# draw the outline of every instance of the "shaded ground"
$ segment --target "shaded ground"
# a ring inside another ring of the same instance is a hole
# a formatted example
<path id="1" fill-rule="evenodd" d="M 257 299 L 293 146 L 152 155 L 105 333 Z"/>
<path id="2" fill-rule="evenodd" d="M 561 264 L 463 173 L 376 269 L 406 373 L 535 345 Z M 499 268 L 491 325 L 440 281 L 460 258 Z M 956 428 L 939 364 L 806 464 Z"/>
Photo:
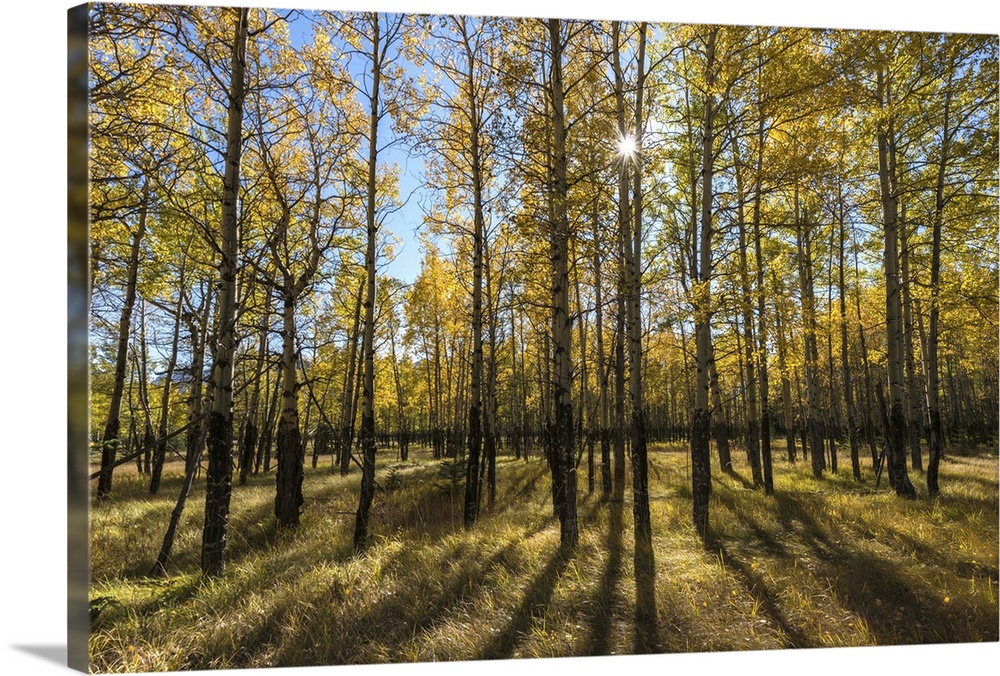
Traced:
<path id="1" fill-rule="evenodd" d="M 597 494 L 580 493 L 581 544 L 569 555 L 558 550 L 558 523 L 553 516 L 545 461 L 498 461 L 498 510 L 485 514 L 470 533 L 462 529 L 460 497 L 453 500 L 435 462 L 418 450 L 407 464 L 384 459 L 377 480 L 393 489 L 378 492 L 372 518 L 373 546 L 360 558 L 351 553 L 351 538 L 359 475 L 332 475 L 328 466 L 306 470 L 304 511 L 299 531 L 275 533 L 273 522 L 273 474 L 255 476 L 246 487 L 234 487 L 228 570 L 222 581 L 204 581 L 197 573 L 204 493 L 197 487 L 188 503 L 165 580 L 147 579 L 180 484 L 179 466 L 168 466 L 160 496 L 148 496 L 145 481 L 133 472 L 116 475 L 113 500 L 93 507 L 93 600 L 98 600 L 90 647 L 95 671 L 152 670 L 610 654 L 985 641 L 998 641 L 998 468 L 995 454 L 946 458 L 941 467 L 941 497 L 902 501 L 883 488 L 875 492 L 870 472 L 862 486 L 852 482 L 849 469 L 815 482 L 806 463 L 776 462 L 774 498 L 750 489 L 745 468 L 713 476 L 710 537 L 702 543 L 690 525 L 689 468 L 685 449 L 659 446 L 650 455 L 654 579 L 638 593 L 655 598 L 655 618 L 637 618 L 631 503 L 602 503 Z"/>

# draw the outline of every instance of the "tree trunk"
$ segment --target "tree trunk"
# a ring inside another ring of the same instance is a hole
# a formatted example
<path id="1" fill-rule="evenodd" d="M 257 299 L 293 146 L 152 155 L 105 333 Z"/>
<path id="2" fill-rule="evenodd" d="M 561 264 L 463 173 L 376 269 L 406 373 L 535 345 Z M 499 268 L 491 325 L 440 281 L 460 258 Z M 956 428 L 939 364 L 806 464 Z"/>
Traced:
<path id="1" fill-rule="evenodd" d="M 101 475 L 98 480 L 97 499 L 102 500 L 110 496 L 112 485 L 112 466 L 115 461 L 119 443 L 120 419 L 126 376 L 131 318 L 135 302 L 139 260 L 142 240 L 146 231 L 150 188 L 147 178 L 143 183 L 137 230 L 134 234 L 128 262 L 126 292 L 121 315 L 119 320 L 114 382 L 109 407 L 109 412 L 102 439 Z"/>
<path id="2" fill-rule="evenodd" d="M 903 324 L 903 346 L 905 373 L 905 389 L 907 416 L 907 437 L 910 450 L 911 466 L 914 471 L 924 471 L 920 446 L 922 413 L 920 403 L 921 399 L 914 359 L 914 343 L 913 304 L 911 298 L 911 281 L 909 262 L 909 250 L 905 206 L 899 223 L 900 247 L 899 259 L 901 278 L 900 284 Z"/>
<path id="3" fill-rule="evenodd" d="M 797 184 L 795 190 L 795 226 L 797 235 L 799 279 L 801 292 L 804 338 L 804 357 L 807 404 L 807 414 L 805 420 L 806 435 L 809 442 L 809 451 L 814 478 L 821 478 L 825 463 L 825 458 L 819 397 L 818 351 L 816 333 L 815 302 L 812 266 L 810 227 L 800 215 Z"/>
<path id="4" fill-rule="evenodd" d="M 153 567 L 150 572 L 151 577 L 164 577 L 166 573 L 166 564 L 168 563 L 179 522 L 186 504 L 201 457 L 201 448 L 196 449 L 195 456 L 189 458 L 185 471 L 185 475 L 179 495 L 171 515 L 165 535 Z"/>
<path id="5" fill-rule="evenodd" d="M 222 576 L 225 571 L 225 553 L 232 479 L 232 377 L 237 338 L 236 331 L 236 295 L 239 249 L 238 207 L 242 142 L 242 127 L 245 81 L 245 61 L 248 32 L 248 8 L 237 9 L 232 48 L 225 173 L 223 187 L 223 218 L 220 249 L 222 256 L 219 266 L 219 287 L 218 350 L 213 368 L 214 398 L 208 426 L 208 445 L 209 459 L 201 563 L 203 573 L 209 576 Z"/>
<path id="6" fill-rule="evenodd" d="M 271 468 L 272 448 L 275 437 L 276 420 L 280 415 L 279 407 L 282 390 L 282 381 L 279 373 L 275 379 L 273 389 L 270 382 L 270 372 L 268 376 L 268 404 L 264 412 L 263 423 L 258 443 L 258 456 L 263 464 L 262 472 L 269 473 Z"/>
<path id="7" fill-rule="evenodd" d="M 747 455 L 755 488 L 765 485 L 762 471 L 757 396 L 756 362 L 754 352 L 755 342 L 752 299 L 747 252 L 748 246 L 744 211 L 744 193 L 738 142 L 734 134 L 732 141 L 736 190 L 736 217 L 738 236 L 738 262 L 741 292 L 740 305 L 742 319 L 745 378 L 745 387 L 747 410 Z M 762 263 L 758 257 L 758 266 Z"/>
<path id="8" fill-rule="evenodd" d="M 167 450 L 165 438 L 168 429 L 170 396 L 179 347 L 180 330 L 182 319 L 184 291 L 185 260 L 182 261 L 178 285 L 178 298 L 174 310 L 175 318 L 171 341 L 171 347 L 164 379 L 163 391 L 161 395 L 157 437 L 160 441 L 156 444 L 152 464 L 149 492 L 154 495 L 158 492 Z"/>
<path id="9" fill-rule="evenodd" d="M 582 300 L 580 276 L 580 267 L 574 267 L 575 310 L 579 319 L 577 327 L 580 347 L 580 391 L 578 425 L 577 430 L 579 439 L 586 440 L 587 448 L 587 487 L 588 494 L 593 493 L 595 484 L 594 452 L 592 430 L 593 422 L 589 413 L 588 403 L 589 387 L 589 372 L 587 360 L 587 327 Z M 576 248 L 572 245 L 572 260 L 577 260 Z"/>
<path id="10" fill-rule="evenodd" d="M 865 411 L 864 415 L 868 429 L 868 439 L 873 469 L 878 463 L 878 452 L 876 442 L 875 420 L 872 414 L 875 407 L 875 398 L 871 387 L 873 382 L 864 329 L 861 310 L 861 295 L 859 292 L 856 296 L 856 311 L 858 322 L 859 345 L 861 354 L 864 377 L 864 389 Z M 860 275 L 857 250 L 854 254 L 854 262 L 856 285 L 860 286 Z"/>
<path id="11" fill-rule="evenodd" d="M 934 496 L 939 495 L 938 471 L 941 458 L 943 454 L 944 440 L 939 394 L 939 359 L 938 355 L 941 237 L 946 203 L 944 193 L 945 180 L 950 148 L 950 107 L 952 90 L 950 75 L 945 94 L 941 149 L 938 161 L 935 192 L 935 208 L 933 217 L 930 280 L 930 301 L 926 355 L 927 403 L 929 430 L 928 438 L 929 454 L 927 473 L 927 484 L 929 495 Z"/>
<path id="12" fill-rule="evenodd" d="M 128 437 L 126 449 L 129 454 L 136 450 L 142 448 L 138 435 L 135 413 L 130 405 L 130 421 Z M 134 458 L 136 465 L 136 472 L 141 475 L 143 473 L 142 460 L 142 453 L 140 452 L 135 454 Z M 135 368 L 130 378 L 130 400 L 131 396 L 132 385 L 135 378 Z"/>
<path id="13" fill-rule="evenodd" d="M 196 458 L 200 458 L 206 429 L 202 421 L 204 406 L 204 360 L 213 304 L 211 286 L 204 286 L 202 294 L 202 306 L 199 326 L 192 315 L 187 325 L 191 338 L 192 350 L 190 394 L 188 400 L 188 430 L 186 436 L 186 471 L 193 464 L 197 465 Z"/>
<path id="14" fill-rule="evenodd" d="M 483 183 L 479 134 L 479 113 L 474 76 L 474 57 L 467 41 L 466 48 L 468 75 L 468 110 L 470 126 L 470 158 L 473 197 L 473 277 L 472 300 L 472 357 L 470 385 L 470 399 L 468 414 L 468 450 L 464 510 L 464 527 L 470 529 L 477 519 L 480 501 L 478 476 L 483 437 L 482 430 L 483 342 L 483 316 L 482 307 L 484 228 L 483 201 Z"/>
<path id="15" fill-rule="evenodd" d="M 788 348 L 786 336 L 783 325 L 781 312 L 776 309 L 775 316 L 777 339 L 779 370 L 781 377 L 781 383 L 783 418 L 783 422 L 785 430 L 787 459 L 793 464 L 797 458 L 795 438 L 795 429 L 791 391 L 791 386 L 786 357 Z"/>
<path id="16" fill-rule="evenodd" d="M 362 473 L 359 505 L 357 510 L 353 543 L 355 551 L 361 552 L 367 545 L 370 508 L 374 497 L 374 485 L 376 450 L 374 410 L 374 312 L 376 288 L 376 180 L 378 145 L 378 124 L 381 117 L 379 93 L 382 72 L 380 24 L 379 13 L 371 13 L 372 33 L 370 37 L 372 45 L 371 62 L 372 89 L 370 99 L 370 115 L 367 199 L 366 214 L 367 218 L 366 273 L 366 295 L 364 303 L 364 316 L 362 350 L 364 362 L 360 440 L 362 455 Z"/>
<path id="17" fill-rule="evenodd" d="M 623 166 L 618 176 L 618 275 L 616 296 L 615 372 L 614 460 L 613 494 L 615 501 L 623 500 L 625 487 L 625 384 L 626 374 L 625 353 L 627 314 L 628 276 L 629 272 L 625 257 L 625 240 L 630 229 L 630 208 L 628 175 Z M 619 58 L 620 22 L 613 22 L 612 27 L 613 42 L 612 55 L 615 65 L 615 99 L 621 137 L 625 139 L 624 120 L 624 106 L 622 74 Z"/>
<path id="18" fill-rule="evenodd" d="M 711 28 L 706 40 L 705 94 L 702 148 L 702 179 L 699 265 L 695 295 L 695 321 L 697 378 L 691 440 L 692 448 L 692 477 L 693 521 L 696 531 L 704 538 L 708 536 L 709 524 L 709 496 L 711 488 L 711 477 L 709 443 L 710 418 L 709 397 L 711 330 L 712 219 L 714 157 L 713 152 L 715 103 L 712 91 L 715 81 L 715 49 L 717 28 Z"/>
<path id="19" fill-rule="evenodd" d="M 833 280 L 835 247 L 834 242 L 837 233 L 831 228 L 831 238 L 829 250 L 827 294 L 827 352 L 828 384 L 827 388 L 829 405 L 824 414 L 825 431 L 828 439 L 829 457 L 829 467 L 831 472 L 837 473 L 838 467 L 837 443 L 841 433 L 841 417 L 839 396 L 836 384 L 836 374 L 834 362 L 833 343 Z"/>
<path id="20" fill-rule="evenodd" d="M 548 26 L 551 54 L 551 89 L 553 142 L 552 153 L 552 198 L 553 216 L 551 238 L 553 329 L 553 399 L 555 407 L 555 438 L 554 458 L 557 470 L 560 511 L 560 546 L 565 549 L 573 549 L 578 542 L 575 449 L 571 389 L 572 375 L 572 318 L 569 312 L 568 240 L 569 234 L 567 195 L 567 160 L 564 111 L 564 87 L 562 75 L 562 34 L 560 20 L 548 19 Z"/>
<path id="21" fill-rule="evenodd" d="M 603 500 L 610 499 L 612 492 L 612 478 L 609 421 L 610 415 L 608 397 L 608 373 L 605 362 L 603 321 L 604 323 L 603 303 L 601 243 L 599 221 L 595 212 L 592 217 L 594 245 L 593 264 L 594 273 L 595 305 L 596 354 L 599 385 L 599 429 L 601 476 L 601 491 Z"/>
<path id="22" fill-rule="evenodd" d="M 148 388 L 148 348 L 146 322 L 146 304 L 144 299 L 140 304 L 139 349 L 138 362 L 136 369 L 138 376 L 138 387 L 139 403 L 143 413 L 142 458 L 142 473 L 148 475 L 152 473 L 152 462 L 154 434 L 152 428 L 151 409 Z"/>
<path id="23" fill-rule="evenodd" d="M 714 350 L 714 342 L 710 340 L 709 351 L 709 370 L 710 386 L 712 397 L 711 422 L 711 431 L 716 443 L 716 449 L 719 457 L 720 469 L 727 472 L 733 471 L 731 459 L 731 449 L 729 432 L 722 400 L 721 390 Z"/>
<path id="24" fill-rule="evenodd" d="M 259 415 L 261 385 L 267 354 L 268 325 L 270 312 L 270 308 L 266 302 L 262 316 L 260 329 L 258 337 L 258 353 L 255 367 L 253 388 L 246 415 L 243 456 L 240 467 L 239 480 L 240 485 L 245 485 L 255 459 L 259 437 L 258 419 Z"/>
<path id="25" fill-rule="evenodd" d="M 613 337 L 615 382 L 614 416 L 612 429 L 613 477 L 613 501 L 624 501 L 625 479 L 625 382 L 626 378 L 625 345 L 625 322 L 626 315 L 623 277 L 624 273 L 621 261 L 623 257 L 621 241 L 619 236 L 619 266 L 616 294 L 615 330 Z"/>
<path id="26" fill-rule="evenodd" d="M 496 501 L 496 467 L 497 445 L 497 396 L 496 392 L 497 374 L 497 313 L 496 304 L 493 300 L 490 266 L 487 258 L 486 265 L 486 290 L 489 301 L 488 323 L 489 339 L 489 355 L 487 361 L 487 372 L 485 394 L 485 415 L 483 432 L 484 436 L 484 450 L 486 463 L 487 491 L 487 508 L 493 511 Z"/>
<path id="27" fill-rule="evenodd" d="M 841 356 L 843 379 L 843 384 L 852 469 L 854 479 L 860 483 L 861 479 L 860 464 L 857 434 L 857 424 L 852 383 L 852 371 L 849 357 L 846 300 L 847 291 L 845 281 L 845 220 L 842 199 L 839 203 L 838 223 L 839 227 L 839 296 Z"/>
<path id="28" fill-rule="evenodd" d="M 642 205 L 642 147 L 644 123 L 643 112 L 646 37 L 647 23 L 639 24 L 635 110 L 635 141 L 636 155 L 632 159 L 633 195 L 633 217 L 631 245 L 626 244 L 629 289 L 628 300 L 629 309 L 630 395 L 632 406 L 632 422 L 631 457 L 633 482 L 634 566 L 636 581 L 636 608 L 639 626 L 649 626 L 655 622 L 656 613 L 654 584 L 655 573 L 651 535 L 651 523 L 648 482 L 647 433 L 646 413 L 643 402 L 642 377 L 641 277 L 642 273 L 641 250 L 643 218 Z M 655 641 L 644 632 L 640 632 L 640 649 L 653 650 Z"/>
<path id="29" fill-rule="evenodd" d="M 895 160 L 893 123 L 890 119 L 887 129 L 879 128 L 877 134 L 879 179 L 883 218 L 884 250 L 883 260 L 886 289 L 886 318 L 887 362 L 889 393 L 888 427 L 886 431 L 889 464 L 897 495 L 910 498 L 915 497 L 915 491 L 907 474 L 905 450 L 906 440 L 906 415 L 904 405 L 903 353 L 903 328 L 900 295 L 898 248 L 899 237 L 898 228 Z M 878 74 L 878 98 L 881 105 L 889 100 L 884 73 L 880 70 Z"/>
<path id="30" fill-rule="evenodd" d="M 399 370 L 399 363 L 397 357 L 395 333 L 399 325 L 393 321 L 389 334 L 390 344 L 390 357 L 392 361 L 393 378 L 396 397 L 397 421 L 397 430 L 399 445 L 400 460 L 404 462 L 408 460 L 408 424 L 405 411 L 405 402 Z"/>
<path id="31" fill-rule="evenodd" d="M 762 110 L 762 101 L 758 99 L 758 109 L 760 113 L 757 134 L 757 148 L 754 187 L 754 197 L 752 217 L 752 227 L 756 265 L 756 283 L 758 322 L 758 348 L 760 383 L 760 435 L 764 485 L 767 496 L 773 494 L 773 466 L 771 444 L 768 359 L 769 349 L 765 305 L 764 279 L 765 261 L 762 251 L 761 240 L 761 220 L 763 168 L 763 155 L 765 139 L 765 120 Z M 758 71 L 759 75 L 763 67 L 762 55 L 758 57 Z"/>
<path id="32" fill-rule="evenodd" d="M 524 399 L 519 396 L 520 386 L 524 382 L 518 378 L 519 372 L 519 363 L 523 358 L 521 341 L 518 335 L 514 304 L 512 301 L 509 308 L 510 313 L 511 367 L 511 376 L 509 382 L 509 405 L 508 435 L 514 449 L 515 459 L 520 460 L 522 451 L 522 439 L 520 433 L 520 427 L 521 403 Z M 511 297 L 513 298 L 515 291 L 512 283 L 511 288 Z"/>
<path id="33" fill-rule="evenodd" d="M 338 439 L 337 457 L 341 475 L 347 475 L 350 470 L 350 461 L 353 442 L 353 428 L 356 411 L 356 384 L 361 313 L 365 283 L 363 280 L 359 285 L 354 311 L 352 327 L 349 339 L 350 346 L 344 385 L 341 408 L 340 429 Z"/>
<path id="34" fill-rule="evenodd" d="M 443 426 L 444 418 L 442 406 L 442 367 L 441 330 L 439 318 L 435 317 L 434 368 L 434 412 L 433 419 L 434 428 L 433 432 L 434 440 L 434 459 L 440 459 L 444 457 L 444 435 Z"/>
<path id="35" fill-rule="evenodd" d="M 300 509 L 303 502 L 302 488 L 304 452 L 299 425 L 296 368 L 295 337 L 295 296 L 287 291 L 283 296 L 282 317 L 282 353 L 280 373 L 281 411 L 277 436 L 277 458 L 275 515 L 278 528 L 296 528 L 299 524 Z"/>

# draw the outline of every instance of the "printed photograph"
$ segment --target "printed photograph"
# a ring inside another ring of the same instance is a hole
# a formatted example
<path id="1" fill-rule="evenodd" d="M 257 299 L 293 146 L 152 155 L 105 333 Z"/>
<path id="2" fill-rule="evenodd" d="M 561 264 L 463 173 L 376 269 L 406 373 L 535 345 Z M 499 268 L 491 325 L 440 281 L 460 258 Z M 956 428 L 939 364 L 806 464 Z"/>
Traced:
<path id="1" fill-rule="evenodd" d="M 97 673 L 984 643 L 999 641 L 1000 230 L 997 35 L 621 20 L 386 12 L 371 0 L 322 10 L 99 2 L 69 11 L 81 48 L 70 59 L 71 106 L 79 105 L 83 219 L 79 309 L 85 325 L 86 421 L 80 428 L 81 522 L 86 615 L 79 664 Z"/>

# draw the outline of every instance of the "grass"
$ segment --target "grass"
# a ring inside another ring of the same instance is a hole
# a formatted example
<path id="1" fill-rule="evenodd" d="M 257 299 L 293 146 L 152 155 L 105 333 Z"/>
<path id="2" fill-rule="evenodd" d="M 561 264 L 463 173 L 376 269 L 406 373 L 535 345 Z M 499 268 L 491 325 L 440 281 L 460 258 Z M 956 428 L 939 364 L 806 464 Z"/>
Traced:
<path id="1" fill-rule="evenodd" d="M 382 461 L 376 479 L 389 489 L 377 493 L 372 512 L 372 546 L 359 557 L 350 548 L 360 475 L 341 476 L 307 467 L 302 522 L 297 532 L 275 532 L 273 515 L 273 474 L 251 477 L 247 486 L 234 486 L 226 577 L 208 581 L 197 573 L 204 497 L 200 487 L 191 493 L 165 579 L 147 578 L 180 486 L 180 466 L 168 466 L 159 496 L 148 496 L 145 480 L 133 473 L 116 474 L 113 500 L 92 505 L 92 603 L 100 610 L 93 622 L 90 649 L 93 671 L 113 672 L 582 655 L 969 642 L 998 641 L 998 462 L 994 453 L 945 458 L 941 466 L 942 495 L 931 501 L 918 483 L 918 500 L 901 500 L 866 473 L 864 485 L 852 481 L 849 468 L 815 481 L 806 462 L 775 464 L 775 497 L 748 488 L 747 468 L 713 475 L 710 536 L 703 542 L 692 529 L 688 462 L 684 446 L 654 445 L 650 455 L 656 618 L 636 617 L 631 503 L 601 503 L 598 494 L 580 493 L 580 544 L 571 554 L 561 552 L 545 462 L 499 459 L 497 509 L 484 512 L 472 531 L 462 529 L 461 502 L 425 451 L 411 451 L 410 463 Z"/>

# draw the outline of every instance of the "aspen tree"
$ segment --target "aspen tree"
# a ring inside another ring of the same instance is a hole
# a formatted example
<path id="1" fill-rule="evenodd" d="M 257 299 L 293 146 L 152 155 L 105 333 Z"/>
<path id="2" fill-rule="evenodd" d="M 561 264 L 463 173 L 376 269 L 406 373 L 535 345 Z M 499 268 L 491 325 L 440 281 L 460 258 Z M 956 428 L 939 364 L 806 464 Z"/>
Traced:
<path id="1" fill-rule="evenodd" d="M 240 188 L 240 163 L 243 146 L 242 135 L 246 80 L 245 75 L 249 17 L 248 8 L 234 9 L 228 100 L 225 169 L 222 200 L 223 208 L 220 251 L 217 339 L 219 343 L 212 369 L 213 401 L 208 420 L 208 462 L 204 527 L 202 539 L 201 569 L 208 576 L 222 576 L 225 571 L 225 554 L 232 480 L 232 397 L 233 361 L 236 350 L 236 288 L 239 259 L 238 201 Z"/>

